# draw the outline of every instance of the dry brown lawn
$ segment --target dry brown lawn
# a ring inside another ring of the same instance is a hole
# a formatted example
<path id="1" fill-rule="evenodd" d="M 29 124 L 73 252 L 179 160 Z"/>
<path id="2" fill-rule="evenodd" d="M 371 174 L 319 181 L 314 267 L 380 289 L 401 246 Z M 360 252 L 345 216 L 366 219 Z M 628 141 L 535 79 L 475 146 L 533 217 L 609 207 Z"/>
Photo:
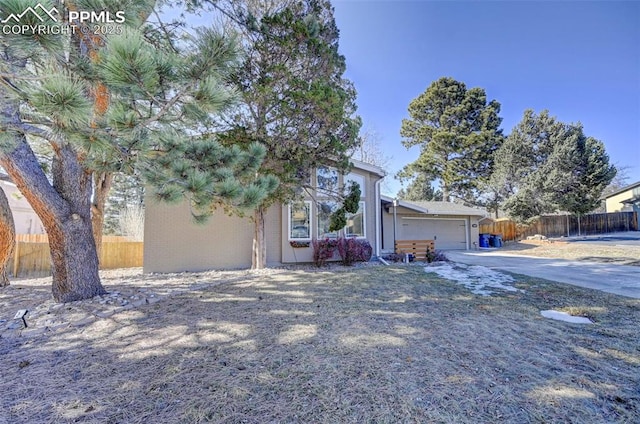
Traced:
<path id="1" fill-rule="evenodd" d="M 611 244 L 607 244 L 589 243 L 585 242 L 581 243 L 561 241 L 547 241 L 523 240 L 522 241 L 506 243 L 501 250 L 508 251 L 509 253 L 551 258 L 586 261 L 614 263 L 624 265 L 629 265 L 640 266 L 640 246 L 618 246 Z"/>
<path id="2" fill-rule="evenodd" d="M 78 327 L 69 327 L 34 337 L 0 338 L 0 423 L 519 423 L 632 423 L 640 421 L 640 300 L 519 276 L 516 286 L 525 292 L 504 293 L 489 297 L 477 296 L 451 281 L 439 279 L 418 266 L 369 267 L 324 271 L 280 270 L 259 274 L 187 274 L 185 285 L 197 282 L 197 288 Z M 580 325 L 548 320 L 539 315 L 544 309 L 557 309 L 592 318 L 594 325 Z M 125 289 L 161 278 L 153 275 L 104 280 L 108 289 Z M 16 311 L 5 306 L 1 318 Z"/>

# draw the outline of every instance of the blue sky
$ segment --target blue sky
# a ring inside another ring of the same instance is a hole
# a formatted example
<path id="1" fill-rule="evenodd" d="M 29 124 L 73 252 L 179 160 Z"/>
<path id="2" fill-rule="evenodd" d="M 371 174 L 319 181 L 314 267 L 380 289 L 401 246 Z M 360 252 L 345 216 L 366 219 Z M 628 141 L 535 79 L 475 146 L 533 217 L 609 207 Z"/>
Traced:
<path id="1" fill-rule="evenodd" d="M 484 87 L 489 98 L 501 102 L 502 129 L 506 136 L 521 119 L 525 109 L 547 110 L 563 122 L 582 122 L 586 134 L 604 142 L 613 163 L 628 167 L 629 182 L 640 181 L 640 2 L 524 1 L 376 1 L 334 0 L 335 18 L 340 31 L 340 50 L 347 60 L 347 78 L 353 81 L 358 92 L 358 111 L 365 125 L 378 133 L 384 150 L 392 159 L 388 171 L 392 174 L 417 158 L 418 148 L 407 151 L 401 144 L 399 131 L 402 119 L 407 117 L 408 104 L 438 78 L 448 76 L 465 83 L 469 87 Z M 394 194 L 401 186 L 389 176 L 388 194 Z"/>

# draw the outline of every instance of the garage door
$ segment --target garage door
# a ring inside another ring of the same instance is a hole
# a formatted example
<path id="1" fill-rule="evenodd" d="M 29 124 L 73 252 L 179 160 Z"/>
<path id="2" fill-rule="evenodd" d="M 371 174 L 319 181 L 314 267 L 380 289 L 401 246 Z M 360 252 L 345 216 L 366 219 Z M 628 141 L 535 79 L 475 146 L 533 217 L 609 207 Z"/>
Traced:
<path id="1" fill-rule="evenodd" d="M 467 249 L 466 238 L 466 232 L 465 221 L 454 219 L 450 220 L 436 219 L 429 219 L 403 218 L 401 222 L 401 230 L 399 235 L 399 239 L 404 240 L 435 240 L 435 245 L 437 250 Z"/>

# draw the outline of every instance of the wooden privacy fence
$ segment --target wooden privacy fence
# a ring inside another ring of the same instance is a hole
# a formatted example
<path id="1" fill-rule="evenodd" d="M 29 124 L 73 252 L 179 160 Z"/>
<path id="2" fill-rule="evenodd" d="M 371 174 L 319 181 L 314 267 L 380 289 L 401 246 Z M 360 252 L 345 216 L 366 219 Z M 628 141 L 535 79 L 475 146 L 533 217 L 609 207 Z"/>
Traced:
<path id="1" fill-rule="evenodd" d="M 399 240 L 395 242 L 395 253 L 412 254 L 416 260 L 426 260 L 427 251 L 435 252 L 435 245 L 434 240 Z"/>
<path id="2" fill-rule="evenodd" d="M 15 241 L 31 242 L 48 243 L 48 234 L 16 234 Z M 129 242 L 133 241 L 129 238 L 124 236 L 114 236 L 104 235 L 102 241 L 105 242 Z"/>
<path id="3" fill-rule="evenodd" d="M 479 234 L 498 234 L 502 235 L 502 241 L 510 241 L 517 240 L 517 225 L 514 221 L 507 219 L 502 219 L 492 223 L 486 224 L 481 224 L 479 227 Z"/>
<path id="4" fill-rule="evenodd" d="M 539 234 L 549 237 L 555 237 L 585 235 L 602 234 L 615 232 L 638 231 L 638 216 L 636 212 L 618 212 L 614 213 L 603 213 L 583 215 L 579 217 L 574 215 L 564 215 L 542 216 L 530 225 L 518 225 L 512 220 L 501 220 L 488 224 L 480 224 L 480 233 L 501 234 L 504 241 L 510 241 L 522 239 L 532 235 Z"/>
<path id="5" fill-rule="evenodd" d="M 51 271 L 51 260 L 47 235 L 16 235 L 16 244 L 13 257 L 7 268 L 14 277 L 39 276 L 49 275 Z M 100 261 L 100 269 L 107 269 L 141 267 L 143 263 L 143 242 L 131 241 L 124 237 L 106 236 L 103 240 Z"/>

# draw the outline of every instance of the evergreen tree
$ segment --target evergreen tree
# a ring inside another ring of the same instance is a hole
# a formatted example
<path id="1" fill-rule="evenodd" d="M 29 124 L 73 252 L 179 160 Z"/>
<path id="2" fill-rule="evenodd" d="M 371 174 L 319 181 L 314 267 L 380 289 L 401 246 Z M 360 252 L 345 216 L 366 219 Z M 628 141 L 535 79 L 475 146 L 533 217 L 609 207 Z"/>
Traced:
<path id="1" fill-rule="evenodd" d="M 267 147 L 267 154 L 258 174 L 276 176 L 280 182 L 279 188 L 262 203 L 253 216 L 255 228 L 253 245 L 252 268 L 265 267 L 266 249 L 264 234 L 264 214 L 267 207 L 276 202 L 289 202 L 303 189 L 309 189 L 310 172 L 320 165 L 331 165 L 346 173 L 349 167 L 349 151 L 356 146 L 360 119 L 355 117 L 355 91 L 351 83 L 344 78 L 345 60 L 338 52 L 339 33 L 333 17 L 333 9 L 328 0 L 282 1 L 278 2 L 228 1 L 209 0 L 208 4 L 228 19 L 228 23 L 242 34 L 245 58 L 240 69 L 233 80 L 241 96 L 241 104 L 231 113 L 226 115 L 227 144 L 243 144 L 258 141 Z"/>
<path id="2" fill-rule="evenodd" d="M 421 150 L 420 155 L 416 161 L 406 166 L 398 175 L 402 178 L 410 178 L 424 173 L 426 180 L 439 179 L 444 201 L 449 201 L 453 197 L 476 204 L 480 196 L 481 183 L 489 179 L 493 164 L 493 154 L 504 140 L 500 128 L 501 119 L 498 115 L 500 111 L 500 104 L 494 100 L 487 102 L 485 90 L 478 88 L 467 89 L 464 83 L 445 77 L 434 82 L 419 96 L 409 104 L 409 119 L 403 119 L 401 129 L 402 143 L 407 148 L 420 145 Z"/>
<path id="3" fill-rule="evenodd" d="M 578 215 L 589 213 L 599 206 L 602 193 L 614 177 L 617 169 L 609 163 L 609 157 L 602 142 L 591 137 L 584 136 L 581 124 L 568 126 L 569 131 L 565 140 L 557 145 L 547 164 L 550 169 L 547 175 L 545 189 L 552 193 L 552 198 L 557 206 L 557 210 L 566 211 Z"/>
<path id="4" fill-rule="evenodd" d="M 255 174 L 266 150 L 253 142 L 244 149 L 223 147 L 208 130 L 215 115 L 230 104 L 234 98 L 225 83 L 238 60 L 235 41 L 211 30 L 203 30 L 193 37 L 179 42 L 166 28 L 142 27 L 139 18 L 147 15 L 128 2 L 86 2 L 101 10 L 127 10 L 126 25 L 122 34 L 103 38 L 98 58 L 85 55 L 81 43 L 58 31 L 4 35 L 0 39 L 0 85 L 0 162 L 40 217 L 49 236 L 51 250 L 54 299 L 64 302 L 88 298 L 105 292 L 98 275 L 98 260 L 91 219 L 92 174 L 97 172 L 129 171 L 136 163 L 153 186 L 156 198 L 173 201 L 186 197 L 192 205 L 194 216 L 201 219 L 209 214 L 214 205 L 224 201 L 238 207 L 254 207 L 278 185 L 274 177 L 256 178 Z M 27 137 L 39 137 L 52 145 L 51 182 L 42 170 Z M 6 0 L 0 4 L 2 17 L 17 14 L 38 3 L 32 0 Z M 100 114 L 94 109 L 95 89 L 109 92 L 108 104 L 101 104 Z M 67 7 L 80 7 L 66 3 L 57 7 L 65 15 Z M 38 25 L 55 26 L 60 24 L 50 19 Z M 52 4 L 41 0 L 41 5 L 51 11 Z"/>
<path id="5" fill-rule="evenodd" d="M 542 188 L 539 169 L 546 161 L 552 150 L 551 134 L 560 133 L 561 125 L 544 110 L 538 117 L 530 110 L 526 110 L 522 121 L 515 127 L 495 155 L 495 162 L 490 184 L 495 190 L 497 199 L 512 217 L 537 216 L 544 212 L 546 205 L 550 202 Z"/>
<path id="6" fill-rule="evenodd" d="M 432 181 L 427 180 L 424 174 L 419 174 L 411 181 L 410 181 L 407 187 L 400 190 L 397 195 L 398 199 L 413 201 L 442 201 L 443 199 L 442 192 L 433 188 Z"/>
<path id="7" fill-rule="evenodd" d="M 581 214 L 589 212 L 598 206 L 599 199 L 604 189 L 616 174 L 615 167 L 609 163 L 609 158 L 602 143 L 590 137 L 585 136 L 581 125 L 562 123 L 545 111 L 537 115 L 532 110 L 526 110 L 522 121 L 513 130 L 497 153 L 494 171 L 491 182 L 502 201 L 502 207 L 517 221 L 527 221 L 542 214 L 563 211 Z"/>

